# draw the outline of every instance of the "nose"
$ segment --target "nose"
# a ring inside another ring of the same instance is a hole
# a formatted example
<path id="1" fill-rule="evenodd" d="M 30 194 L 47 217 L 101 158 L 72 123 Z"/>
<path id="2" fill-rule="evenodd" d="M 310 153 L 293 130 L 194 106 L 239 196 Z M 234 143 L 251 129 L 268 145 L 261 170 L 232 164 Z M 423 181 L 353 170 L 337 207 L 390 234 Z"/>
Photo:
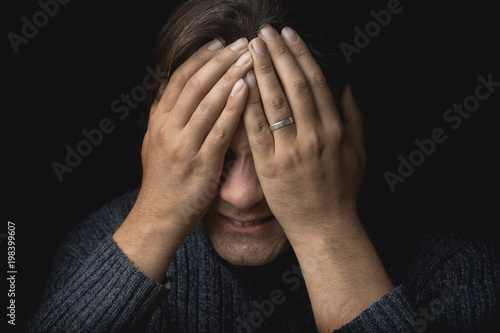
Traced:
<path id="1" fill-rule="evenodd" d="M 232 158 L 227 162 L 223 172 L 222 182 L 219 194 L 222 199 L 237 209 L 243 211 L 248 210 L 260 202 L 264 200 L 264 195 L 258 179 L 251 154 L 241 154 L 238 152 L 234 152 Z"/>

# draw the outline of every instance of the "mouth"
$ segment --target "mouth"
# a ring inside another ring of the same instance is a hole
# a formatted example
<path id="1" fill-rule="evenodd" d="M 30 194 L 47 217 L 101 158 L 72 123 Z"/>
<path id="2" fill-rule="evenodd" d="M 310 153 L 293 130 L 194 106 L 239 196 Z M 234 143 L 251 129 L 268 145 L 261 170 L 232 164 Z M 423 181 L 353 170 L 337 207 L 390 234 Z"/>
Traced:
<path id="1" fill-rule="evenodd" d="M 219 220 L 222 226 L 227 230 L 231 232 L 241 233 L 258 234 L 264 233 L 270 231 L 277 222 L 273 215 L 266 216 L 268 217 L 249 220 L 237 220 L 226 216 L 219 213 Z"/>
<path id="2" fill-rule="evenodd" d="M 247 227 L 245 226 L 250 226 L 266 222 L 274 218 L 274 214 L 269 216 L 262 219 L 258 219 L 251 221 L 244 222 L 242 221 L 235 220 L 231 218 L 224 216 L 223 217 L 227 218 L 230 222 L 237 226 L 242 226 Z"/>

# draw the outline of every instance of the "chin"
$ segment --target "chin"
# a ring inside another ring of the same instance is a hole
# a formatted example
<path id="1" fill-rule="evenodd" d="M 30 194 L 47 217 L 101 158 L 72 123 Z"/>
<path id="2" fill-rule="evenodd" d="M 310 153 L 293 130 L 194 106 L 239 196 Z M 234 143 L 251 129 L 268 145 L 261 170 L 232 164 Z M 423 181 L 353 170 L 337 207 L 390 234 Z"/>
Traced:
<path id="1" fill-rule="evenodd" d="M 233 232 L 225 229 L 224 226 L 219 223 L 217 218 L 208 218 L 204 220 L 203 224 L 210 238 L 213 247 L 220 257 L 234 265 L 245 266 L 258 266 L 266 264 L 274 260 L 290 246 L 289 242 L 283 230 L 277 222 L 266 232 L 261 234 Z"/>
<path id="2" fill-rule="evenodd" d="M 266 264 L 274 260 L 290 246 L 286 238 L 269 242 L 256 240 L 251 237 L 247 238 L 242 238 L 238 241 L 216 238 L 213 240 L 211 236 L 211 240 L 215 250 L 225 260 L 235 265 L 246 266 L 258 266 Z"/>

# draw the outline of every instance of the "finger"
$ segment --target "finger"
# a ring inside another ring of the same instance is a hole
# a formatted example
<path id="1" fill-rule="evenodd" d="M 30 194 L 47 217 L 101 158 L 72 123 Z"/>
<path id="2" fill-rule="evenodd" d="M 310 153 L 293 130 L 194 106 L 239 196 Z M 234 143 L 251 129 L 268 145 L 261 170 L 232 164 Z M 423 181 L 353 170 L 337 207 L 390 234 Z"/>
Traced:
<path id="1" fill-rule="evenodd" d="M 254 63 L 254 71 L 263 105 L 265 115 L 270 125 L 277 123 L 292 116 L 292 112 L 289 105 L 286 97 L 280 86 L 280 83 L 274 70 L 274 67 L 265 43 L 261 38 L 257 37 L 250 42 L 250 49 Z M 296 130 L 295 125 L 289 125 L 273 132 L 274 135 L 296 136 Z"/>
<path id="2" fill-rule="evenodd" d="M 298 131 L 303 130 L 308 132 L 319 123 L 319 118 L 317 113 L 315 100 L 311 89 L 311 85 L 305 73 L 299 65 L 295 56 L 289 49 L 286 43 L 279 35 L 274 28 L 268 25 L 261 29 L 260 35 L 265 42 L 274 67 L 279 78 L 284 88 L 285 94 L 291 108 Z"/>
<path id="3" fill-rule="evenodd" d="M 234 85 L 232 88 L 231 93 L 227 99 L 227 103 L 215 123 L 206 137 L 200 151 L 204 151 L 207 153 L 219 157 L 212 160 L 219 164 L 222 168 L 223 157 L 228 149 L 233 136 L 237 128 L 248 97 L 248 86 L 241 77 Z"/>
<path id="4" fill-rule="evenodd" d="M 324 121 L 335 119 L 337 121 L 341 122 L 330 87 L 321 69 L 305 43 L 293 29 L 289 27 L 285 27 L 282 31 L 281 35 L 286 44 L 301 68 L 311 86 L 312 93 L 318 110 L 319 117 Z"/>
<path id="5" fill-rule="evenodd" d="M 242 79 L 252 66 L 252 60 L 251 53 L 248 51 L 241 55 L 234 65 L 230 68 L 203 99 L 193 113 L 186 127 L 198 138 L 198 145 L 200 146 L 205 138 L 205 137 L 211 130 L 226 104 L 231 93 L 234 93 L 234 87 L 239 87 L 236 85 L 238 80 Z"/>
<path id="6" fill-rule="evenodd" d="M 219 39 L 214 39 L 199 49 L 181 65 L 176 70 L 170 77 L 164 87 L 161 87 L 158 94 L 161 94 L 161 98 L 152 106 L 151 113 L 155 112 L 157 110 L 163 110 L 159 112 L 166 112 L 170 111 L 188 80 L 192 76 L 224 47 L 223 43 Z"/>
<path id="7" fill-rule="evenodd" d="M 249 88 L 248 100 L 243 115 L 243 119 L 252 152 L 255 158 L 260 159 L 262 155 L 274 153 L 274 137 L 269 129 L 268 123 L 263 109 L 260 95 L 254 71 L 249 71 L 246 76 L 245 80 Z"/>
<path id="8" fill-rule="evenodd" d="M 172 110 L 176 124 L 184 127 L 188 122 L 193 112 L 207 94 L 229 69 L 247 49 L 248 42 L 245 38 L 241 38 L 219 52 L 194 74 L 187 81 Z"/>
<path id="9" fill-rule="evenodd" d="M 364 139 L 364 122 L 362 113 L 357 103 L 354 98 L 351 86 L 347 85 L 344 89 L 342 94 L 341 101 L 341 106 L 344 118 L 344 126 L 346 133 L 351 139 L 358 152 L 365 158 L 366 154 Z"/>

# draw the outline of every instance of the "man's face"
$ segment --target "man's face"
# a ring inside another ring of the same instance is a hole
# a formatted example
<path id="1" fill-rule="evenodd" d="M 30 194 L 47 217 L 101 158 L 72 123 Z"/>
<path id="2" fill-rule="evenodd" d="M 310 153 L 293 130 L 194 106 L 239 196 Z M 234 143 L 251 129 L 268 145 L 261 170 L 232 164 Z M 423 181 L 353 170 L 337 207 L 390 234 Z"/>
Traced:
<path id="1" fill-rule="evenodd" d="M 254 167 L 253 160 L 246 132 L 241 121 L 239 126 L 230 145 L 222 175 L 222 183 L 213 203 L 203 222 L 205 228 L 217 253 L 223 258 L 236 265 L 249 265 L 254 266 L 266 264 L 274 259 L 290 246 L 282 228 L 269 209 L 263 193 Z"/>

